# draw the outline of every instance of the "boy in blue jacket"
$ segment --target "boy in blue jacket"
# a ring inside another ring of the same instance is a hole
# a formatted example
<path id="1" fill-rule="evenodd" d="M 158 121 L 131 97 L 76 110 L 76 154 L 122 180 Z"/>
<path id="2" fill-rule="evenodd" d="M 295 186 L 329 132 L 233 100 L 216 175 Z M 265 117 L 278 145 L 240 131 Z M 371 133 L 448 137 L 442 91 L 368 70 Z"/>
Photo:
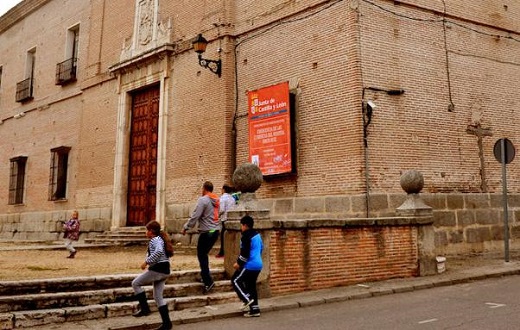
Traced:
<path id="1" fill-rule="evenodd" d="M 238 296 L 244 303 L 242 307 L 245 310 L 250 309 L 244 316 L 247 317 L 259 317 L 260 315 L 256 283 L 258 277 L 263 267 L 262 258 L 263 244 L 261 236 L 257 231 L 253 229 L 254 225 L 254 219 L 247 215 L 240 220 L 242 233 L 240 245 L 240 254 L 234 266 L 235 272 L 231 281 L 234 289 Z"/>

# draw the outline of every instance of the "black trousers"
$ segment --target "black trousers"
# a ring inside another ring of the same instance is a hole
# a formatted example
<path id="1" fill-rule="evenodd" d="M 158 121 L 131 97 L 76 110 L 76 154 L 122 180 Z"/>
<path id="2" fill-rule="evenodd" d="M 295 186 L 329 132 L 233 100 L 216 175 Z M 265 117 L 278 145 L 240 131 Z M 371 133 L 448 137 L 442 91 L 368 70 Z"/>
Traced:
<path id="1" fill-rule="evenodd" d="M 245 303 L 246 303 L 252 299 L 254 303 L 249 307 L 251 313 L 256 313 L 260 312 L 258 301 L 257 286 L 256 284 L 260 271 L 249 270 L 242 268 L 243 269 L 236 270 L 232 277 L 231 281 L 234 289 L 240 299 Z"/>
<path id="2" fill-rule="evenodd" d="M 210 286 L 213 282 L 209 268 L 209 260 L 208 255 L 217 240 L 219 236 L 219 232 L 218 230 L 211 232 L 200 232 L 197 245 L 197 255 L 201 271 L 201 277 L 203 281 L 205 286 Z"/>

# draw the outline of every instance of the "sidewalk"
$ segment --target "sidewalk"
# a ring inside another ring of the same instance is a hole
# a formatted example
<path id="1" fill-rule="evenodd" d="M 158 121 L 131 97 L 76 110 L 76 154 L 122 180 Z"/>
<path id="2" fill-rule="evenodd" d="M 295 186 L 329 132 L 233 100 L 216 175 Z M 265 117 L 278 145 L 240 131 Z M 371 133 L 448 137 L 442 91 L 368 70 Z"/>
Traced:
<path id="1" fill-rule="evenodd" d="M 506 263 L 503 257 L 496 255 L 487 256 L 448 258 L 446 264 L 446 269 L 444 273 L 432 276 L 389 280 L 307 292 L 265 299 L 260 299 L 260 305 L 263 315 L 271 311 L 303 307 L 349 300 L 368 298 L 378 296 L 451 285 L 490 278 L 511 275 L 520 275 L 520 262 L 512 259 Z M 149 317 L 138 319 L 131 316 L 107 319 L 84 321 L 73 323 L 50 325 L 32 328 L 41 330 L 54 329 L 76 329 L 95 330 L 104 329 L 117 330 L 152 329 L 160 326 L 160 318 L 158 313 L 152 313 Z M 223 304 L 170 312 L 174 324 L 192 323 L 232 317 L 240 317 L 243 313 L 240 309 L 241 303 L 238 299 L 236 303 Z"/>

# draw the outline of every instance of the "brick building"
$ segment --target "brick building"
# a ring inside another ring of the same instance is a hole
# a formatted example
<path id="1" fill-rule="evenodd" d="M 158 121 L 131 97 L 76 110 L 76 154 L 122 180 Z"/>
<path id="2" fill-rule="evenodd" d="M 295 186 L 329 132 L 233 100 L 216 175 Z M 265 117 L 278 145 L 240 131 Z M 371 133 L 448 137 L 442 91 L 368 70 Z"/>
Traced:
<path id="1" fill-rule="evenodd" d="M 440 253 L 499 248 L 503 239 L 501 165 L 496 161 L 492 150 L 498 138 L 508 138 L 515 145 L 520 143 L 517 87 L 520 83 L 520 4 L 513 1 L 373 0 L 237 1 L 83 0 L 25 0 L 0 18 L 0 197 L 1 238 L 8 239 L 54 239 L 58 223 L 73 209 L 79 209 L 85 237 L 110 229 L 144 224 L 148 219 L 157 218 L 175 232 L 188 215 L 204 180 L 212 180 L 217 188 L 230 179 L 236 165 L 250 160 L 250 125 L 248 97 L 254 91 L 282 83 L 288 84 L 290 96 L 291 171 L 268 176 L 256 195 L 275 218 L 350 218 L 390 216 L 405 198 L 398 180 L 405 169 L 419 169 L 425 177 L 424 199 L 434 210 L 436 243 Z M 511 232 L 514 239 L 520 235 L 520 168 L 515 160 L 507 167 Z M 210 42 L 202 58 L 221 61 L 221 76 L 200 65 L 191 43 L 200 33 Z"/>

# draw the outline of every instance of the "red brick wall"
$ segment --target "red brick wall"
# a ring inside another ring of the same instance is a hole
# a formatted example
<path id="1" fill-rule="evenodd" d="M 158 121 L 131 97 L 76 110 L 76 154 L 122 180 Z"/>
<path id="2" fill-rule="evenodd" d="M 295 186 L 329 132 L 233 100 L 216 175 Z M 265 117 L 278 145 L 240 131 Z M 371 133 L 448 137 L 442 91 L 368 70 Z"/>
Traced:
<path id="1" fill-rule="evenodd" d="M 493 131 L 494 136 L 484 138 L 483 158 L 490 192 L 500 192 L 500 168 L 493 155 L 493 145 L 498 137 L 508 137 L 517 145 L 518 130 L 512 110 L 519 101 L 514 90 L 519 81 L 518 58 L 518 35 L 513 33 L 515 40 L 510 39 L 510 32 L 518 30 L 520 7 L 517 3 L 455 1 L 445 1 L 447 22 L 443 25 L 443 2 L 422 0 L 398 1 L 339 1 L 326 10 L 312 13 L 310 1 L 275 6 L 274 1 L 267 1 L 259 5 L 244 1 L 237 11 L 237 30 L 244 30 L 237 47 L 237 75 L 239 83 L 238 115 L 246 112 L 246 92 L 289 79 L 298 80 L 300 91 L 297 109 L 297 158 L 298 176 L 272 179 L 266 182 L 257 193 L 262 198 L 345 194 L 350 195 L 366 192 L 360 108 L 362 87 L 403 88 L 406 93 L 397 97 L 367 90 L 364 97 L 378 104 L 368 131 L 368 172 L 370 191 L 378 193 L 400 193 L 399 179 L 402 171 L 414 168 L 420 169 L 425 177 L 425 192 L 481 192 L 479 148 L 475 136 L 466 133 L 467 126 L 477 123 Z M 247 160 L 247 120 L 242 116 L 238 121 L 238 163 Z M 279 18 L 290 8 L 295 15 L 270 29 L 246 32 L 247 23 L 265 24 L 267 20 Z M 518 166 L 511 164 L 509 186 L 515 192 L 519 186 Z M 305 15 L 296 14 L 299 4 L 308 5 Z M 451 101 L 456 106 L 454 111 L 447 111 Z"/>
<path id="2" fill-rule="evenodd" d="M 390 278 L 418 276 L 417 228 L 404 226 L 403 227 L 343 228 L 322 228 L 302 230 L 275 230 L 270 236 L 270 288 L 273 295 L 319 289 L 364 282 L 381 280 Z"/>

